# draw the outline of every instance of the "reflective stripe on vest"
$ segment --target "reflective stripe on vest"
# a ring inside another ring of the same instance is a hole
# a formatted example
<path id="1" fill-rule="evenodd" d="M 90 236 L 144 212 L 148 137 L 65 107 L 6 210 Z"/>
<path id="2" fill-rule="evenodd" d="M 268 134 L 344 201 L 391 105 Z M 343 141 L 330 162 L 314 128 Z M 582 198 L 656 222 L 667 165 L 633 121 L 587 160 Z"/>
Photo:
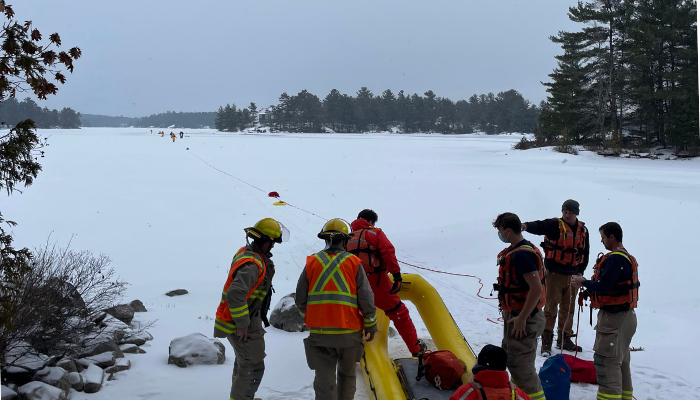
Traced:
<path id="1" fill-rule="evenodd" d="M 631 279 L 616 283 L 606 294 L 596 293 L 591 293 L 591 307 L 599 309 L 603 306 L 613 306 L 629 304 L 630 308 L 636 308 L 638 299 L 638 289 L 640 285 L 638 277 L 638 264 L 635 258 L 624 250 L 620 251 L 613 251 L 599 258 L 594 267 L 594 273 L 591 280 L 595 281 L 599 281 L 606 260 L 612 255 L 620 255 L 629 261 L 631 265 Z"/>
<path id="2" fill-rule="evenodd" d="M 573 232 L 569 226 L 563 219 L 559 218 L 559 229 L 560 233 L 559 237 L 556 241 L 545 238 L 541 245 L 545 252 L 545 258 L 566 265 L 576 266 L 582 263 L 584 258 L 585 241 L 586 237 L 586 230 L 584 225 L 581 221 L 577 221 L 576 228 L 576 232 Z"/>
<path id="3" fill-rule="evenodd" d="M 235 271 L 241 266 L 248 262 L 253 262 L 259 267 L 259 272 L 258 280 L 250 291 L 246 295 L 247 302 L 251 299 L 262 301 L 267 293 L 266 291 L 257 288 L 264 280 L 266 276 L 266 266 L 264 260 L 259 254 L 242 247 L 237 252 L 233 259 L 222 293 L 221 300 L 216 312 L 215 328 L 227 334 L 231 334 L 236 332 L 236 327 L 233 318 L 239 318 L 249 314 L 248 302 L 242 306 L 230 308 L 227 301 L 227 291 L 232 282 Z"/>
<path id="4" fill-rule="evenodd" d="M 358 307 L 355 283 L 355 276 L 347 276 L 341 268 L 353 255 L 347 252 L 341 252 L 331 259 L 326 252 L 319 252 L 307 261 L 306 272 L 310 282 L 305 321 L 311 333 L 332 334 L 340 334 L 356 332 L 362 328 L 362 321 Z M 366 326 L 376 325 L 376 318 L 364 320 Z M 351 262 L 359 264 L 359 259 Z M 356 274 L 357 270 L 348 272 Z M 352 277 L 352 282 L 347 281 Z M 314 259 L 318 264 L 314 263 Z"/>

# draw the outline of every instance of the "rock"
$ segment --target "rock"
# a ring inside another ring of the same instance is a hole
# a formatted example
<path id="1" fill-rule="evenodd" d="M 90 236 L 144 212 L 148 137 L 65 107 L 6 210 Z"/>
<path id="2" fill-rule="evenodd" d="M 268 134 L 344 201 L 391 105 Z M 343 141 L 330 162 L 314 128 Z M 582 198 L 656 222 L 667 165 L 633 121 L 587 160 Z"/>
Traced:
<path id="1" fill-rule="evenodd" d="M 133 344 L 123 344 L 119 346 L 120 350 L 124 353 L 137 354 L 138 352 L 139 347 L 137 345 Z"/>
<path id="2" fill-rule="evenodd" d="M 630 158 L 630 154 L 626 154 L 626 153 L 624 154 L 620 154 L 620 157 L 623 158 Z"/>
<path id="3" fill-rule="evenodd" d="M 46 367 L 41 370 L 37 371 L 34 377 L 35 380 L 43 382 L 63 390 L 67 395 L 70 391 L 71 387 L 69 373 L 62 368 L 58 367 Z"/>
<path id="4" fill-rule="evenodd" d="M 137 351 L 137 354 L 146 354 L 147 352 L 141 348 L 139 347 Z"/>
<path id="5" fill-rule="evenodd" d="M 134 312 L 147 312 L 147 310 L 143 303 L 139 300 L 133 300 L 129 305 L 133 308 Z"/>
<path id="6" fill-rule="evenodd" d="M 110 381 L 117 380 L 116 375 L 115 373 L 111 373 L 111 375 L 110 373 L 107 379 L 107 381 Z"/>
<path id="7" fill-rule="evenodd" d="M 295 303 L 295 293 L 291 293 L 283 297 L 277 304 L 272 311 L 270 317 L 270 324 L 276 328 L 289 332 L 301 332 L 309 330 L 304 323 L 304 319 L 301 315 Z"/>
<path id="8" fill-rule="evenodd" d="M 34 377 L 34 373 L 29 371 L 35 371 L 42 368 L 46 365 L 50 363 L 51 358 L 43 354 L 38 353 L 29 343 L 23 341 L 13 343 L 6 352 L 5 361 L 9 364 L 13 364 L 13 366 L 7 367 L 2 373 L 3 380 L 22 386 L 32 381 Z"/>
<path id="9" fill-rule="evenodd" d="M 65 358 L 57 362 L 56 366 L 61 368 L 70 373 L 71 372 L 79 372 L 74 361 L 69 358 Z"/>
<path id="10" fill-rule="evenodd" d="M 690 153 L 687 151 L 680 151 L 675 154 L 679 157 L 690 157 Z"/>
<path id="11" fill-rule="evenodd" d="M 67 393 L 60 389 L 43 382 L 35 381 L 24 385 L 19 388 L 19 397 L 23 400 L 66 400 L 68 395 Z"/>
<path id="12" fill-rule="evenodd" d="M 178 296 L 188 294 L 188 291 L 184 289 L 175 289 L 177 290 L 173 290 L 166 293 L 166 296 L 172 297 L 174 296 Z"/>
<path id="13" fill-rule="evenodd" d="M 81 374 L 77 372 L 70 372 L 69 374 L 69 378 L 71 385 L 72 389 L 73 389 L 77 391 L 83 391 L 84 387 L 84 383 L 83 378 Z"/>
<path id="14" fill-rule="evenodd" d="M 392 327 L 389 327 L 388 333 L 388 337 L 391 338 L 395 337 L 397 335 L 397 331 Z"/>
<path id="15" fill-rule="evenodd" d="M 100 325 L 105 318 L 106 318 L 108 314 L 104 312 L 103 312 L 99 314 L 98 314 L 93 321 L 96 324 Z"/>
<path id="16" fill-rule="evenodd" d="M 107 314 L 111 315 L 121 321 L 128 325 L 133 320 L 134 316 L 134 309 L 128 304 L 121 304 L 108 309 L 104 310 Z"/>
<path id="17" fill-rule="evenodd" d="M 0 386 L 0 400 L 17 400 L 17 393 L 13 390 L 8 387 L 8 386 L 4 385 Z"/>
<path id="18" fill-rule="evenodd" d="M 223 364 L 225 360 L 225 348 L 223 344 L 216 339 L 209 338 L 200 333 L 194 333 L 187 336 L 177 338 L 172 340 L 169 347 L 169 353 L 168 364 L 174 364 L 183 369 L 189 365 L 206 365 Z"/>
<path id="19" fill-rule="evenodd" d="M 114 366 L 109 367 L 105 369 L 105 373 L 111 374 L 114 373 L 122 371 L 128 370 L 131 368 L 131 364 L 129 360 L 128 360 L 124 358 L 123 359 L 119 359 Z"/>
<path id="20" fill-rule="evenodd" d="M 51 300 L 52 305 L 59 309 L 79 310 L 83 316 L 87 316 L 87 307 L 82 297 L 77 289 L 71 284 L 57 277 L 53 277 L 48 280 L 44 288 L 46 298 Z"/>
<path id="21" fill-rule="evenodd" d="M 82 375 L 84 384 L 84 393 L 96 393 L 101 389 L 104 377 L 104 372 L 101 368 L 92 363 Z"/>
<path id="22" fill-rule="evenodd" d="M 123 358 L 124 354 L 117 343 L 113 341 L 106 341 L 108 342 L 103 342 L 97 345 L 93 348 L 87 352 L 81 354 L 80 357 L 89 357 L 93 356 L 107 352 L 113 352 L 116 358 Z"/>
<path id="23" fill-rule="evenodd" d="M 128 336 L 122 339 L 121 344 L 134 344 L 140 346 L 144 344 L 148 341 L 153 339 L 152 335 L 146 331 L 143 331 L 138 333 Z"/>
<path id="24" fill-rule="evenodd" d="M 677 160 L 678 157 L 674 155 L 675 156 L 671 156 L 666 159 L 668 160 Z"/>
<path id="25" fill-rule="evenodd" d="M 104 368 L 115 365 L 116 359 L 114 353 L 110 351 L 111 352 L 106 352 L 92 356 L 83 358 L 75 360 L 84 367 L 88 369 L 91 365 L 95 365 L 101 368 Z"/>

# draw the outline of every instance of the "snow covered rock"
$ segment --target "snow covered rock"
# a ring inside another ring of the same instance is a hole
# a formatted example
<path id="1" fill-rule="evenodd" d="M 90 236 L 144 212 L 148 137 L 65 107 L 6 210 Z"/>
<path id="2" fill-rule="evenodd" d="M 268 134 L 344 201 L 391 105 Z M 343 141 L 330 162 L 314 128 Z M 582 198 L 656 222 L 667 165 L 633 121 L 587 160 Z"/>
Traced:
<path id="1" fill-rule="evenodd" d="M 122 339 L 121 344 L 134 344 L 140 346 L 144 344 L 148 341 L 153 339 L 152 335 L 146 331 L 142 331 L 128 336 Z"/>
<path id="2" fill-rule="evenodd" d="M 129 304 L 135 312 L 147 312 L 147 310 L 145 306 L 139 299 L 133 301 Z"/>
<path id="3" fill-rule="evenodd" d="M 17 394 L 15 391 L 4 385 L 3 385 L 1 386 L 0 387 L 0 400 L 17 400 Z"/>
<path id="4" fill-rule="evenodd" d="M 127 324 L 131 323 L 134 317 L 134 309 L 128 304 L 122 304 L 110 308 L 105 310 L 104 311 L 108 314 Z"/>
<path id="5" fill-rule="evenodd" d="M 82 357 L 89 357 L 93 356 L 107 352 L 113 352 L 116 358 L 123 358 L 124 356 L 122 351 L 115 341 L 107 341 L 98 344 L 80 355 Z"/>
<path id="6" fill-rule="evenodd" d="M 99 391 L 102 387 L 104 377 L 104 373 L 103 369 L 92 363 L 83 373 L 84 391 L 86 393 L 95 393 Z"/>
<path id="7" fill-rule="evenodd" d="M 88 357 L 82 358 L 75 361 L 83 366 L 83 367 L 88 368 L 92 365 L 95 365 L 101 368 L 104 368 L 115 365 L 116 359 L 115 354 L 110 351 Z"/>
<path id="8" fill-rule="evenodd" d="M 84 387 L 84 383 L 83 378 L 81 374 L 77 372 L 70 372 L 69 374 L 69 378 L 72 389 L 73 389 L 77 391 L 83 391 Z"/>
<path id="9" fill-rule="evenodd" d="M 75 363 L 69 358 L 65 358 L 57 362 L 56 366 L 61 368 L 70 373 L 71 372 L 79 372 L 77 368 Z"/>
<path id="10" fill-rule="evenodd" d="M 16 342 L 10 345 L 6 353 L 5 360 L 7 364 L 14 364 L 5 369 L 2 373 L 3 379 L 21 386 L 33 380 L 34 373 L 30 371 L 40 369 L 50 362 L 50 357 L 39 353 L 27 342 Z"/>
<path id="11" fill-rule="evenodd" d="M 51 299 L 52 305 L 53 305 L 60 309 L 69 309 L 78 310 L 87 313 L 87 307 L 82 297 L 77 289 L 72 284 L 57 277 L 53 277 L 48 280 L 44 288 L 46 298 Z"/>
<path id="12" fill-rule="evenodd" d="M 188 291 L 184 289 L 175 289 L 177 290 L 173 290 L 166 293 L 166 296 L 172 297 L 174 296 L 178 296 L 188 294 Z"/>
<path id="13" fill-rule="evenodd" d="M 388 337 L 391 338 L 395 337 L 397 335 L 397 331 L 392 327 L 389 327 L 388 333 Z"/>
<path id="14" fill-rule="evenodd" d="M 196 365 L 203 364 L 208 365 L 223 364 L 225 360 L 225 348 L 223 344 L 216 339 L 209 338 L 200 333 L 194 333 L 187 336 L 177 338 L 172 340 L 169 347 L 169 353 L 168 364 L 174 364 L 181 368 L 185 368 L 190 365 Z"/>
<path id="15" fill-rule="evenodd" d="M 134 354 L 138 353 L 138 351 L 139 347 L 137 345 L 133 344 L 121 344 L 119 347 L 122 352 L 126 354 L 127 353 Z"/>
<path id="16" fill-rule="evenodd" d="M 270 324 L 276 328 L 289 332 L 301 332 L 309 330 L 304 323 L 304 319 L 301 315 L 295 303 L 295 293 L 291 293 L 291 294 L 284 296 L 277 304 L 272 311 L 270 317 Z"/>
<path id="17" fill-rule="evenodd" d="M 71 385 L 70 382 L 69 373 L 62 368 L 58 367 L 46 367 L 36 372 L 34 379 L 48 384 L 52 386 L 56 387 L 62 390 L 67 394 L 70 392 Z"/>
<path id="18" fill-rule="evenodd" d="M 19 397 L 23 400 L 66 400 L 68 395 L 67 393 L 60 389 L 43 382 L 35 381 L 24 385 L 19 388 Z"/>
<path id="19" fill-rule="evenodd" d="M 117 360 L 117 361 L 114 366 L 109 367 L 105 369 L 105 373 L 110 374 L 111 374 L 122 371 L 128 370 L 131 368 L 131 364 L 129 360 L 128 360 L 124 358 Z"/>

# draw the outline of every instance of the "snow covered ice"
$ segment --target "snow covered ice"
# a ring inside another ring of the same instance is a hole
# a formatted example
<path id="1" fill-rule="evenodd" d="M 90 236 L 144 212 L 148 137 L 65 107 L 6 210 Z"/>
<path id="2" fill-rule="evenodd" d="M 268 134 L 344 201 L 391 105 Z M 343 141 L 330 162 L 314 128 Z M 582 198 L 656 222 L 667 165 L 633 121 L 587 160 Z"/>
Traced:
<path id="1" fill-rule="evenodd" d="M 399 260 L 430 268 L 479 276 L 484 282 L 486 295 L 497 274 L 495 256 L 503 247 L 490 223 L 499 213 L 512 210 L 525 221 L 558 216 L 562 201 L 571 197 L 581 202 L 581 218 L 592 232 L 591 258 L 604 249 L 597 239 L 597 227 L 610 220 L 622 224 L 625 247 L 639 260 L 641 282 L 637 332 L 631 345 L 645 349 L 631 354 L 636 399 L 696 399 L 700 390 L 692 368 L 700 353 L 693 340 L 697 336 L 700 271 L 694 256 L 696 223 L 700 216 L 700 160 L 661 160 L 606 158 L 584 151 L 578 156 L 556 153 L 548 149 L 510 150 L 520 135 L 272 134 L 235 134 L 202 130 L 188 131 L 189 137 L 175 141 L 148 133 L 149 129 L 89 129 L 40 131 L 40 137 L 50 137 L 42 171 L 31 187 L 4 200 L 3 216 L 20 224 L 13 229 L 17 246 L 37 246 L 49 239 L 65 245 L 73 236 L 71 247 L 109 255 L 120 277 L 131 283 L 125 302 L 140 298 L 149 312 L 136 314 L 135 321 L 158 320 L 148 331 L 155 337 L 143 346 L 147 354 L 125 354 L 133 367 L 114 381 L 105 381 L 103 390 L 80 399 L 223 399 L 228 397 L 234 355 L 229 344 L 223 341 L 229 353 L 224 365 L 199 365 L 181 369 L 167 363 L 170 340 L 198 332 L 211 338 L 215 312 L 233 253 L 245 243 L 244 228 L 267 216 L 280 220 L 291 230 L 291 241 L 276 246 L 273 306 L 283 296 L 294 291 L 306 257 L 324 246 L 316 235 L 325 221 L 291 206 L 273 206 L 266 192 L 277 191 L 288 203 L 328 219 L 336 217 L 352 220 L 362 208 L 372 208 L 380 214 L 378 224 L 395 244 Z M 477 298 L 477 280 L 433 273 L 402 265 L 404 272 L 419 273 L 435 286 L 473 349 L 477 351 L 487 343 L 500 344 L 502 327 L 486 319 L 498 319 L 497 302 Z M 266 336 L 266 371 L 257 397 L 265 399 L 313 399 L 313 373 L 307 368 L 302 341 L 309 333 L 289 333 L 270 327 Z M 581 316 L 579 342 L 584 350 L 580 357 L 592 360 L 593 332 L 586 308 Z M 597 386 L 572 384 L 571 399 L 594 399 Z M 415 308 L 409 305 L 420 338 L 428 336 Z M 367 399 L 366 389 L 358 367 L 357 399 Z M 189 290 L 187 296 L 167 297 L 164 293 L 179 287 Z M 257 190 L 208 166 L 202 160 L 261 189 Z M 406 346 L 389 346 L 398 357 Z M 542 238 L 526 234 L 537 245 Z M 592 275 L 592 261 L 585 275 Z M 538 368 L 545 361 L 538 355 Z"/>

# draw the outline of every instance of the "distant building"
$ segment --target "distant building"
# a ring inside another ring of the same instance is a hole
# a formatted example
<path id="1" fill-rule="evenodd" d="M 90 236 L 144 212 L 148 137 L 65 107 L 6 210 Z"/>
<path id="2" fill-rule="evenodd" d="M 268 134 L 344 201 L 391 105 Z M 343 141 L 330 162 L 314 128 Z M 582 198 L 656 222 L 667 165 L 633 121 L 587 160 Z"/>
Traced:
<path id="1" fill-rule="evenodd" d="M 269 124 L 274 117 L 272 113 L 272 106 L 269 107 L 261 109 L 258 113 L 258 120 L 260 125 L 265 125 Z"/>

